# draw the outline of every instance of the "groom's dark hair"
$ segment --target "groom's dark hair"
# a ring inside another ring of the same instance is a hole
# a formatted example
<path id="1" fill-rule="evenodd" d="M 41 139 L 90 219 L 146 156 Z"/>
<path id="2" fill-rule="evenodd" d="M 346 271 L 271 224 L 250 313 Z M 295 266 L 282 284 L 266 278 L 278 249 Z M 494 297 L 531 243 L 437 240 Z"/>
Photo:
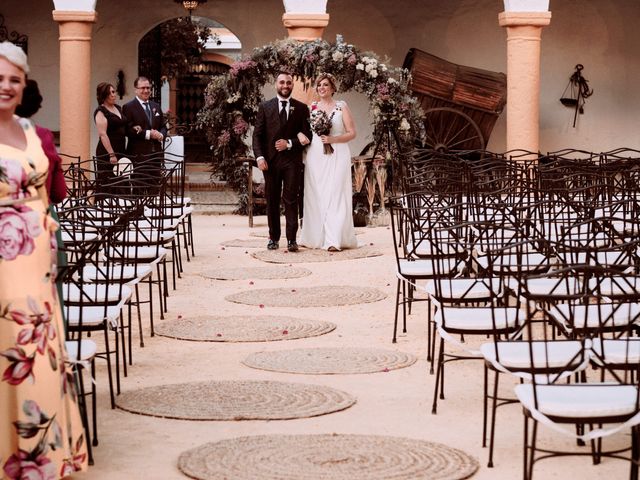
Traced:
<path id="1" fill-rule="evenodd" d="M 292 69 L 287 67 L 280 67 L 277 73 L 275 78 L 276 78 L 280 75 L 287 75 L 293 77 Z"/>

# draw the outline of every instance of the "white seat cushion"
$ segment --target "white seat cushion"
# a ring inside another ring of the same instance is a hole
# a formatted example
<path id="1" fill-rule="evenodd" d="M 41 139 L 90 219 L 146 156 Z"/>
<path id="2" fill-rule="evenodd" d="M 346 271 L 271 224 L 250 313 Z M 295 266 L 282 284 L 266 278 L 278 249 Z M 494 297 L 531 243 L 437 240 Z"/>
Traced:
<path id="1" fill-rule="evenodd" d="M 443 298 L 456 299 L 481 299 L 490 297 L 491 291 L 487 285 L 475 279 L 469 279 L 460 278 L 456 279 L 448 279 L 440 281 L 440 294 Z M 435 283 L 431 281 L 425 288 L 425 292 L 433 296 L 436 292 Z"/>
<path id="2" fill-rule="evenodd" d="M 167 254 L 167 250 L 163 247 L 153 246 L 119 246 L 114 248 L 110 248 L 106 251 L 108 256 L 117 260 L 127 259 L 136 260 L 147 260 L 151 261 L 158 258 L 161 258 Z"/>
<path id="3" fill-rule="evenodd" d="M 580 291 L 579 281 L 575 278 L 571 278 L 569 284 L 564 280 L 557 278 L 535 278 L 533 279 L 525 279 L 526 290 L 530 293 L 536 295 L 562 295 L 573 294 Z"/>
<path id="4" fill-rule="evenodd" d="M 494 329 L 503 330 L 517 326 L 518 316 L 519 311 L 515 308 L 495 308 L 495 321 L 492 317 L 492 309 L 488 307 L 480 307 L 458 308 L 445 306 L 441 306 L 436 313 L 436 322 L 446 330 L 489 331 Z"/>
<path id="5" fill-rule="evenodd" d="M 629 385 L 601 384 L 564 384 L 560 385 L 535 385 L 538 402 L 538 411 L 547 416 L 574 418 L 601 418 L 630 415 L 636 412 L 636 403 L 638 395 L 638 391 L 635 386 Z M 515 387 L 516 396 L 525 408 L 532 411 L 536 410 L 534 399 L 534 386 L 530 384 L 520 384 Z"/>
<path id="6" fill-rule="evenodd" d="M 65 243 L 86 242 L 90 242 L 98 239 L 98 234 L 93 232 L 89 232 L 71 231 L 62 230 L 61 235 L 62 241 Z"/>
<path id="7" fill-rule="evenodd" d="M 96 356 L 97 350 L 97 345 L 93 340 L 89 339 L 80 339 L 81 344 L 80 348 L 81 358 L 78 358 L 78 341 L 75 340 L 67 341 L 65 343 L 69 361 L 73 362 L 89 360 Z"/>
<path id="8" fill-rule="evenodd" d="M 602 359 L 607 365 L 640 364 L 640 338 L 631 338 L 629 339 L 607 339 L 603 341 L 599 339 L 593 340 L 593 344 L 592 348 L 596 355 L 593 359 L 598 363 L 602 363 Z"/>
<path id="9" fill-rule="evenodd" d="M 129 299 L 132 295 L 132 289 L 126 285 L 106 284 L 88 284 L 84 283 L 82 287 L 83 296 L 82 297 L 82 302 L 100 302 L 101 304 L 105 302 L 112 303 L 116 303 L 124 299 Z M 63 284 L 63 291 L 64 299 L 66 302 L 77 303 L 81 301 L 81 290 L 77 285 L 71 284 Z"/>
<path id="10" fill-rule="evenodd" d="M 403 276 L 413 277 L 420 276 L 433 276 L 433 266 L 431 261 L 427 260 L 416 260 L 410 261 L 402 258 L 399 262 L 400 269 L 399 273 Z"/>
<path id="11" fill-rule="evenodd" d="M 530 371 L 536 369 L 560 369 L 565 368 L 572 369 L 582 363 L 584 357 L 581 353 L 582 345 L 580 341 L 538 341 L 534 342 L 520 341 L 507 342 L 487 343 L 481 345 L 480 350 L 484 358 L 491 362 L 496 362 L 510 370 L 522 369 Z M 586 357 L 590 355 L 585 352 Z"/>
<path id="12" fill-rule="evenodd" d="M 66 319 L 70 327 L 76 327 L 80 325 L 81 314 L 82 316 L 82 327 L 95 327 L 100 325 L 106 320 L 114 327 L 118 326 L 119 315 L 121 310 L 119 306 L 110 306 L 106 307 L 100 306 L 79 306 L 67 305 L 65 308 Z"/>
<path id="13" fill-rule="evenodd" d="M 116 279 L 119 281 L 141 279 L 151 274 L 152 270 L 150 266 L 145 264 L 139 264 L 134 266 L 110 265 L 109 272 L 105 272 L 106 268 L 103 264 L 99 270 L 96 266 L 92 265 L 84 267 L 81 273 L 83 279 L 94 282 L 104 282 L 110 279 Z"/>
<path id="14" fill-rule="evenodd" d="M 637 318 L 640 314 L 640 305 L 633 303 L 625 303 L 621 304 L 581 305 L 559 304 L 551 307 L 548 312 L 558 323 L 562 324 L 568 329 L 594 329 L 602 327 L 610 328 L 615 327 L 624 327 L 637 321 Z"/>

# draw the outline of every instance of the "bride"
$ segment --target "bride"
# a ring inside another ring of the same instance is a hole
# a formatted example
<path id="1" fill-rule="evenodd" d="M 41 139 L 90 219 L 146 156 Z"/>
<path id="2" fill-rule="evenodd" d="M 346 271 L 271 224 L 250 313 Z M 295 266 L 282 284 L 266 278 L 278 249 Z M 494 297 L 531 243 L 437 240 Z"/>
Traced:
<path id="1" fill-rule="evenodd" d="M 319 135 L 314 131 L 313 139 L 306 153 L 304 179 L 304 219 L 300 239 L 300 244 L 310 248 L 319 248 L 331 251 L 338 251 L 344 248 L 355 248 L 357 244 L 352 214 L 351 156 L 348 142 L 356 137 L 354 121 L 346 102 L 332 99 L 336 89 L 335 79 L 331 74 L 323 73 L 316 80 L 316 91 L 320 100 L 311 104 L 311 116 L 325 113 L 330 122 L 330 131 L 326 134 Z M 332 149 L 333 153 L 324 153 Z"/>

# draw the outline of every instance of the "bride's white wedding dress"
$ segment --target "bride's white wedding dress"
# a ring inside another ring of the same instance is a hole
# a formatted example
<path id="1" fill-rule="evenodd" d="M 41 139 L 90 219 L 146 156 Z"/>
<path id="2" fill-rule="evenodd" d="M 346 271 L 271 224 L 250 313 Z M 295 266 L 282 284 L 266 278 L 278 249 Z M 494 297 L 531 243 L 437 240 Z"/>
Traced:
<path id="1" fill-rule="evenodd" d="M 300 244 L 309 248 L 317 248 L 328 249 L 332 247 L 338 249 L 358 247 L 353 223 L 352 206 L 351 156 L 348 143 L 331 144 L 335 152 L 326 155 L 323 149 L 324 145 L 319 137 L 313 132 L 313 139 L 306 152 L 304 180 L 304 205 L 303 224 L 300 239 Z M 343 103 L 338 101 L 333 112 L 331 135 L 342 135 L 345 131 L 342 108 Z"/>

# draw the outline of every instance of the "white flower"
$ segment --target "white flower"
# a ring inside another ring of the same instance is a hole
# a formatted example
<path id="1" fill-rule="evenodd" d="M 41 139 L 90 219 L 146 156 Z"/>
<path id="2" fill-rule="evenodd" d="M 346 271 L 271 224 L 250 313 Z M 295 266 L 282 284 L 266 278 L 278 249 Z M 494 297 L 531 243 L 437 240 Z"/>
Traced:
<path id="1" fill-rule="evenodd" d="M 409 123 L 406 118 L 403 117 L 399 126 L 399 130 L 406 132 L 410 130 L 411 127 Z"/>
<path id="2" fill-rule="evenodd" d="M 371 69 L 373 70 L 369 71 L 369 76 L 372 78 L 376 78 L 378 75 L 378 71 L 375 69 Z"/>
<path id="3" fill-rule="evenodd" d="M 365 67 L 363 63 L 357 63 L 356 66 L 356 70 L 364 70 Z"/>
<path id="4" fill-rule="evenodd" d="M 387 83 L 391 85 L 396 84 L 398 84 L 398 81 L 395 79 L 391 77 L 389 77 L 387 81 Z"/>
<path id="5" fill-rule="evenodd" d="M 364 69 L 366 71 L 364 72 L 369 72 L 374 68 L 371 64 L 367 64 Z"/>
<path id="6" fill-rule="evenodd" d="M 379 67 L 383 72 L 386 71 L 387 71 L 387 66 L 384 64 L 380 64 Z"/>
<path id="7" fill-rule="evenodd" d="M 332 56 L 332 59 L 337 62 L 343 61 L 344 57 L 343 53 L 339 51 L 335 51 Z"/>

